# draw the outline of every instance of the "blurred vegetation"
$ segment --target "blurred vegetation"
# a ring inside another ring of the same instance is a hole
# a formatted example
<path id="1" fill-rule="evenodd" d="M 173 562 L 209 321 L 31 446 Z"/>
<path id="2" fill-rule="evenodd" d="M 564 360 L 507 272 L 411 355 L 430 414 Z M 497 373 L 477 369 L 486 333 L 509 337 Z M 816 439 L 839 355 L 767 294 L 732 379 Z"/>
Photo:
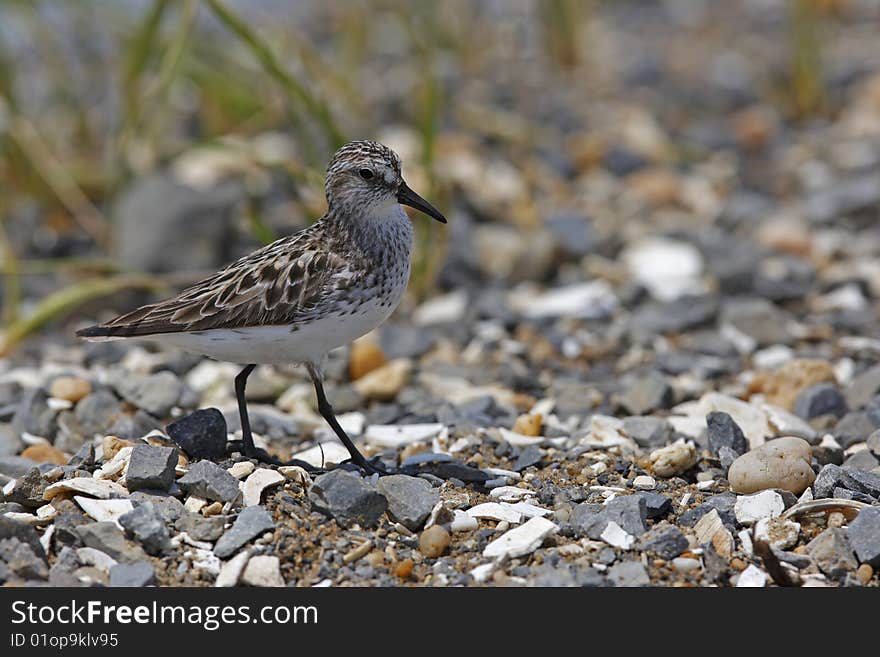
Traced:
<path id="1" fill-rule="evenodd" d="M 38 0 L 0 0 L 0 12 L 9 25 L 0 31 L 0 247 L 4 328 L 0 355 L 43 325 L 67 314 L 85 301 L 129 287 L 157 289 L 162 281 L 109 263 L 112 228 L 107 207 L 130 180 L 161 166 L 194 146 L 214 144 L 230 135 L 255 135 L 268 130 L 282 130 L 292 136 L 298 148 L 297 159 L 281 167 L 293 186 L 304 191 L 293 198 L 312 216 L 319 214 L 323 168 L 330 153 L 350 136 L 377 135 L 385 120 L 364 97 L 376 69 L 363 66 L 382 37 L 373 33 L 376 13 L 384 14 L 383 29 L 396 26 L 410 56 L 409 93 L 399 118 L 417 130 L 425 195 L 448 209 L 451 192 L 437 175 L 437 140 L 453 116 L 484 139 L 540 139 L 541 125 L 520 129 L 519 117 L 501 107 L 488 119 L 479 107 L 458 107 L 443 74 L 451 57 L 460 71 L 477 73 L 487 48 L 519 27 L 493 25 L 482 17 L 483 3 L 379 0 L 347 3 L 329 12 L 332 22 L 307 30 L 286 12 L 283 21 L 257 28 L 247 4 L 230 0 L 135 0 L 130 2 Z M 785 102 L 800 117 L 823 109 L 822 49 L 819 21 L 836 4 L 828 0 L 791 0 L 788 36 L 791 66 L 783 92 Z M 544 0 L 534 5 L 535 26 L 551 73 L 564 76 L 590 64 L 588 29 L 600 0 Z M 23 201 L 34 203 L 55 222 L 89 238 L 95 257 L 51 259 L 31 263 L 15 253 L 4 224 L 14 205 Z M 444 261 L 449 230 L 441 230 L 432 222 L 417 222 L 417 252 L 411 289 L 420 298 L 429 293 Z M 45 111 L 33 114 L 18 96 L 20 69 L 7 42 L 11 31 L 26 38 L 43 75 Z M 71 285 L 25 309 L 21 295 L 21 277 L 56 271 Z M 276 237 L 263 220 L 260 199 L 249 198 L 245 213 L 254 236 L 263 243 Z M 110 79 L 115 101 L 96 103 L 89 93 L 96 78 Z M 70 55 L 70 34 L 81 41 L 76 62 Z M 58 20 L 71 22 L 66 31 L 53 29 Z M 328 40 L 334 57 L 325 56 Z M 180 109 L 193 101 L 195 111 Z"/>

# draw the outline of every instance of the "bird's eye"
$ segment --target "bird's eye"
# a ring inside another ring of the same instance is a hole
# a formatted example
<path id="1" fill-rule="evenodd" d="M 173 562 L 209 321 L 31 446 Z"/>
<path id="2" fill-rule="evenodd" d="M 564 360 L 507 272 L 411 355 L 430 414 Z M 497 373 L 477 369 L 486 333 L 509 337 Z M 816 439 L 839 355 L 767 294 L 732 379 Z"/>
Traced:
<path id="1" fill-rule="evenodd" d="M 369 180 L 373 179 L 374 175 L 373 171 L 367 168 L 363 168 L 358 171 L 361 178 L 365 180 Z"/>

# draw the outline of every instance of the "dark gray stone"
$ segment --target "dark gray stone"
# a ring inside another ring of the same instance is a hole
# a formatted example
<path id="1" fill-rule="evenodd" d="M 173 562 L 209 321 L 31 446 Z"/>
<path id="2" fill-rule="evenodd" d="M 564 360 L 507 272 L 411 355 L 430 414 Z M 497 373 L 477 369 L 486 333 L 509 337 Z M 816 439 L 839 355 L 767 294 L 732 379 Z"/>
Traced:
<path id="1" fill-rule="evenodd" d="M 796 399 L 794 407 L 795 414 L 804 419 L 808 420 L 825 415 L 832 415 L 839 418 L 846 414 L 848 410 L 847 403 L 843 396 L 835 384 L 826 382 L 811 386 L 803 390 Z"/>
<path id="2" fill-rule="evenodd" d="M 24 476 L 17 479 L 13 489 L 7 497 L 8 501 L 14 502 L 33 509 L 43 506 L 47 503 L 43 498 L 43 494 L 48 484 L 43 478 L 39 469 L 35 467 L 30 470 Z"/>
<path id="3" fill-rule="evenodd" d="M 175 523 L 175 527 L 178 531 L 185 532 L 193 539 L 201 541 L 216 541 L 223 533 L 226 520 L 225 516 L 215 516 L 205 517 L 198 513 L 185 512 L 178 517 Z"/>
<path id="4" fill-rule="evenodd" d="M 664 559 L 669 560 L 675 558 L 686 550 L 689 545 L 688 540 L 678 528 L 666 522 L 662 522 L 652 527 L 641 539 L 641 549 L 651 552 Z"/>
<path id="5" fill-rule="evenodd" d="M 82 445 L 74 455 L 68 460 L 68 466 L 88 468 L 95 464 L 95 452 L 94 445 L 90 442 Z"/>
<path id="6" fill-rule="evenodd" d="M 846 573 L 856 569 L 858 565 L 845 530 L 838 528 L 828 528 L 813 539 L 806 547 L 807 552 L 822 572 L 827 576 L 836 580 L 845 577 Z"/>
<path id="7" fill-rule="evenodd" d="M 729 414 L 722 412 L 711 412 L 706 416 L 708 445 L 710 452 L 719 457 L 721 448 L 730 449 L 737 457 L 749 451 L 749 444 L 740 428 Z"/>
<path id="8" fill-rule="evenodd" d="M 856 410 L 863 408 L 869 402 L 880 392 L 880 364 L 876 364 L 857 375 L 850 383 L 845 390 L 845 396 L 848 404 L 851 409 Z"/>
<path id="9" fill-rule="evenodd" d="M 217 542 L 213 550 L 215 555 L 220 558 L 226 558 L 231 556 L 247 543 L 267 531 L 274 529 L 274 523 L 271 516 L 263 506 L 255 505 L 242 510 L 236 519 L 231 528 L 226 531 Z"/>
<path id="10" fill-rule="evenodd" d="M 614 522 L 628 533 L 636 537 L 641 536 L 647 529 L 646 522 L 647 512 L 646 501 L 643 497 L 636 495 L 616 496 L 604 506 L 604 512 L 609 522 Z"/>
<path id="11" fill-rule="evenodd" d="M 366 527 L 374 526 L 388 507 L 387 499 L 373 486 L 356 474 L 339 469 L 320 476 L 315 481 L 309 492 L 309 498 L 314 508 L 328 516 L 333 517 L 341 526 L 349 526 L 356 523 Z"/>
<path id="12" fill-rule="evenodd" d="M 227 431 L 227 423 L 222 413 L 217 408 L 209 408 L 196 411 L 166 426 L 166 431 L 169 437 L 173 440 L 193 459 L 204 459 L 215 460 L 223 458 L 226 453 Z"/>
<path id="13" fill-rule="evenodd" d="M 44 560 L 46 559 L 46 554 L 39 540 L 40 536 L 34 528 L 24 523 L 8 518 L 4 516 L 0 516 L 0 540 L 10 538 L 15 538 L 24 543 L 30 546 L 34 553 L 39 557 Z"/>
<path id="14" fill-rule="evenodd" d="M 689 329 L 708 324 L 716 319 L 718 311 L 718 302 L 716 298 L 711 296 L 687 296 L 670 302 L 650 302 L 642 304 L 631 316 L 628 329 L 635 340 L 649 340 L 658 334 L 667 333 L 679 333 Z"/>
<path id="15" fill-rule="evenodd" d="M 869 450 L 865 449 L 857 452 L 848 458 L 843 462 L 842 467 L 848 470 L 859 470 L 869 472 L 880 466 L 880 462 Z"/>
<path id="16" fill-rule="evenodd" d="M 616 564 L 609 569 L 607 577 L 613 586 L 622 587 L 643 587 L 651 585 L 647 570 L 640 562 L 634 561 L 626 561 Z"/>
<path id="17" fill-rule="evenodd" d="M 880 507 L 869 507 L 861 509 L 857 517 L 848 525 L 847 536 L 859 562 L 868 564 L 875 568 L 880 567 Z"/>
<path id="18" fill-rule="evenodd" d="M 874 431 L 878 429 L 878 422 L 867 412 L 858 411 L 845 414 L 831 431 L 838 443 L 845 449 L 856 443 L 865 441 Z"/>
<path id="19" fill-rule="evenodd" d="M 671 387 L 659 372 L 651 371 L 646 375 L 630 382 L 618 399 L 623 410 L 633 415 L 644 415 L 655 410 L 667 408 L 672 402 L 673 395 Z"/>
<path id="20" fill-rule="evenodd" d="M 145 503 L 151 503 L 156 510 L 166 523 L 171 523 L 177 520 L 185 511 L 184 505 L 178 499 L 171 495 L 162 491 L 140 490 L 132 493 L 129 497 L 129 499 L 135 507 Z"/>
<path id="21" fill-rule="evenodd" d="M 635 494 L 644 499 L 646 503 L 646 516 L 650 519 L 655 519 L 665 516 L 672 509 L 672 499 L 659 493 L 647 491 L 640 491 Z"/>
<path id="22" fill-rule="evenodd" d="M 439 500 L 439 491 L 433 488 L 430 483 L 422 479 L 405 475 L 393 475 L 380 478 L 377 486 L 378 490 L 387 500 L 387 510 L 390 517 L 412 531 L 418 531 L 427 519 L 431 511 Z"/>
<path id="23" fill-rule="evenodd" d="M 570 515 L 567 526 L 570 533 L 576 537 L 583 537 L 585 536 L 594 540 L 598 540 L 608 524 L 608 519 L 601 504 L 581 503 L 576 506 Z"/>
<path id="24" fill-rule="evenodd" d="M 119 522 L 125 530 L 127 536 L 139 542 L 149 554 L 156 555 L 168 552 L 171 548 L 170 535 L 162 517 L 152 504 L 146 502 L 136 507 L 131 511 L 119 517 Z"/>
<path id="25" fill-rule="evenodd" d="M 671 427 L 665 419 L 651 416 L 632 416 L 624 418 L 623 432 L 643 448 L 653 448 L 663 446 L 668 443 L 671 433 Z"/>
<path id="26" fill-rule="evenodd" d="M 16 435 L 26 432 L 51 440 L 54 436 L 56 411 L 49 408 L 47 401 L 49 396 L 44 389 L 36 388 L 27 391 L 24 397 L 19 403 L 11 422 L 11 428 Z"/>
<path id="27" fill-rule="evenodd" d="M 105 431 L 115 423 L 123 414 L 120 400 L 110 391 L 106 389 L 100 389 L 93 392 L 78 402 L 74 410 L 74 415 L 79 427 L 79 431 L 85 436 L 91 436 Z"/>
<path id="28" fill-rule="evenodd" d="M 0 458 L 0 474 L 9 478 L 17 479 L 27 474 L 33 468 L 38 467 L 38 464 L 30 459 L 18 456 L 4 456 Z"/>
<path id="29" fill-rule="evenodd" d="M 8 573 L 7 578 L 11 575 L 24 580 L 46 580 L 49 575 L 49 569 L 45 560 L 35 552 L 29 544 L 14 537 L 0 539 L 0 560 L 5 566 Z"/>
<path id="30" fill-rule="evenodd" d="M 127 376 L 116 381 L 116 389 L 123 398 L 139 408 L 158 418 L 163 418 L 167 416 L 173 406 L 177 405 L 183 389 L 182 383 L 175 374 L 169 371 L 161 371 L 147 376 Z"/>
<path id="31" fill-rule="evenodd" d="M 85 546 L 94 548 L 107 554 L 120 562 L 129 563 L 146 560 L 147 556 L 141 547 L 126 540 L 122 531 L 113 521 L 104 521 L 79 526 L 77 530 Z"/>
<path id="32" fill-rule="evenodd" d="M 823 466 L 816 477 L 813 484 L 813 494 L 815 498 L 826 498 L 831 496 L 835 487 L 840 486 L 844 473 L 841 467 L 834 464 L 830 463 Z"/>
<path id="33" fill-rule="evenodd" d="M 144 489 L 169 490 L 175 478 L 175 470 L 178 460 L 178 454 L 175 448 L 149 445 L 136 445 L 132 451 L 125 479 L 127 488 L 131 491 Z"/>
<path id="34" fill-rule="evenodd" d="M 119 587 L 138 588 L 151 585 L 155 583 L 155 572 L 153 566 L 148 562 L 142 561 L 130 564 L 124 564 L 120 563 L 115 565 L 110 569 L 109 578 L 109 586 L 114 587 Z"/>
<path id="35" fill-rule="evenodd" d="M 61 513 L 55 518 L 54 525 L 53 541 L 57 551 L 59 546 L 81 547 L 83 544 L 78 529 L 80 526 L 93 523 L 94 521 L 83 514 L 75 511 L 66 511 Z"/>
<path id="36" fill-rule="evenodd" d="M 180 487 L 191 494 L 208 499 L 223 502 L 232 502 L 240 495 L 238 480 L 221 467 L 208 460 L 201 460 L 191 466 L 188 472 L 176 482 Z"/>
<path id="37" fill-rule="evenodd" d="M 530 445 L 521 450 L 513 464 L 512 469 L 517 472 L 520 472 L 526 468 L 540 464 L 544 457 L 544 451 L 535 445 Z"/>
<path id="38" fill-rule="evenodd" d="M 775 305 L 763 298 L 757 297 L 730 298 L 725 302 L 721 314 L 721 322 L 732 326 L 742 333 L 753 338 L 759 347 L 777 344 L 788 344 L 792 339 L 786 327 L 788 322 L 784 313 Z"/>

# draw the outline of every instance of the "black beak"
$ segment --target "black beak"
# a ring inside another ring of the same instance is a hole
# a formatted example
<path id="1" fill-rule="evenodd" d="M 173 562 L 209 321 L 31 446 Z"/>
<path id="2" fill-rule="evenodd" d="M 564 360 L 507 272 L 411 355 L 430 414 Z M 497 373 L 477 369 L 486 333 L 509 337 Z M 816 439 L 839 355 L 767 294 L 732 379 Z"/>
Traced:
<path id="1" fill-rule="evenodd" d="M 447 223 L 445 217 L 434 207 L 411 189 L 408 186 L 405 182 L 402 181 L 398 190 L 397 199 L 400 204 L 406 205 L 416 209 L 442 223 Z"/>

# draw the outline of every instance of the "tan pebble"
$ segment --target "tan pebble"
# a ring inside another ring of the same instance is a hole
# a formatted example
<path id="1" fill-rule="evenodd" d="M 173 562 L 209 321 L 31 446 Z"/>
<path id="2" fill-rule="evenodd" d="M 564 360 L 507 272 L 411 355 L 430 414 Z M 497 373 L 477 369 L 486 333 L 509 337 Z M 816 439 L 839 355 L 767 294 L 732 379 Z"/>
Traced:
<path id="1" fill-rule="evenodd" d="M 394 570 L 396 576 L 402 579 L 407 579 L 411 576 L 413 571 L 414 563 L 412 559 L 406 559 L 397 564 Z"/>
<path id="2" fill-rule="evenodd" d="M 384 565 L 385 561 L 385 557 L 384 553 L 378 550 L 374 550 L 366 556 L 366 560 L 369 565 L 375 568 Z"/>
<path id="3" fill-rule="evenodd" d="M 135 443 L 110 435 L 109 436 L 105 436 L 102 442 L 102 453 L 105 462 L 109 462 L 118 452 L 121 448 L 128 446 L 134 446 Z"/>
<path id="4" fill-rule="evenodd" d="M 435 525 L 422 532 L 419 539 L 419 550 L 425 557 L 434 558 L 441 556 L 445 551 L 451 542 L 451 538 L 449 532 L 439 525 Z"/>
<path id="5" fill-rule="evenodd" d="M 343 562 L 347 564 L 357 561 L 369 553 L 373 547 L 373 543 L 371 540 L 367 540 L 351 550 L 343 556 Z"/>
<path id="6" fill-rule="evenodd" d="M 730 562 L 730 567 L 738 571 L 743 571 L 748 566 L 745 562 L 739 558 L 733 558 Z"/>
<path id="7" fill-rule="evenodd" d="M 738 457 L 729 468 L 728 477 L 732 490 L 738 493 L 752 493 L 772 488 L 780 488 L 799 495 L 814 482 L 816 476 L 811 467 L 812 453 L 809 443 L 800 438 L 790 436 L 772 440 Z"/>
<path id="8" fill-rule="evenodd" d="M 659 477 L 671 477 L 687 470 L 695 465 L 698 459 L 697 451 L 692 443 L 677 442 L 653 451 L 650 456 L 652 470 Z"/>
<path id="9" fill-rule="evenodd" d="M 80 377 L 68 376 L 63 376 L 55 379 L 51 384 L 49 390 L 50 396 L 66 400 L 75 404 L 92 392 L 92 387 L 89 381 Z"/>
<path id="10" fill-rule="evenodd" d="M 385 356 L 381 348 L 371 339 L 361 339 L 356 341 L 351 345 L 349 361 L 349 376 L 351 381 L 355 381 L 361 378 L 385 364 L 386 360 Z"/>
<path id="11" fill-rule="evenodd" d="M 805 555 L 809 553 L 808 548 L 804 545 L 803 545 L 795 547 L 792 551 L 796 554 L 801 555 Z"/>
<path id="12" fill-rule="evenodd" d="M 408 384 L 412 368 L 412 362 L 404 357 L 390 361 L 354 382 L 354 387 L 360 394 L 369 399 L 380 401 L 391 401 Z"/>
<path id="13" fill-rule="evenodd" d="M 38 463 L 52 463 L 60 465 L 66 465 L 68 460 L 64 453 L 51 445 L 41 443 L 29 446 L 22 451 L 21 456 L 29 459 Z"/>
<path id="14" fill-rule="evenodd" d="M 833 512 L 828 516 L 827 523 L 827 527 L 832 528 L 839 528 L 843 526 L 846 522 L 846 518 L 842 513 L 838 512 Z"/>
<path id="15" fill-rule="evenodd" d="M 870 564 L 865 563 L 865 564 L 860 565 L 856 572 L 856 576 L 862 585 L 867 585 L 871 580 L 874 574 L 874 570 Z"/>
<path id="16" fill-rule="evenodd" d="M 204 516 L 211 516 L 219 514 L 222 510 L 222 505 L 218 500 L 212 503 L 203 507 L 201 511 Z"/>
<path id="17" fill-rule="evenodd" d="M 801 391 L 815 384 L 835 381 L 835 375 L 832 365 L 827 361 L 816 359 L 793 359 L 780 366 L 775 372 L 763 379 L 760 391 L 764 393 L 768 402 L 790 411 L 793 409 L 794 403 Z"/>
<path id="18" fill-rule="evenodd" d="M 513 426 L 512 431 L 527 436 L 539 436 L 541 432 L 543 417 L 539 414 L 525 414 L 518 417 Z"/>

